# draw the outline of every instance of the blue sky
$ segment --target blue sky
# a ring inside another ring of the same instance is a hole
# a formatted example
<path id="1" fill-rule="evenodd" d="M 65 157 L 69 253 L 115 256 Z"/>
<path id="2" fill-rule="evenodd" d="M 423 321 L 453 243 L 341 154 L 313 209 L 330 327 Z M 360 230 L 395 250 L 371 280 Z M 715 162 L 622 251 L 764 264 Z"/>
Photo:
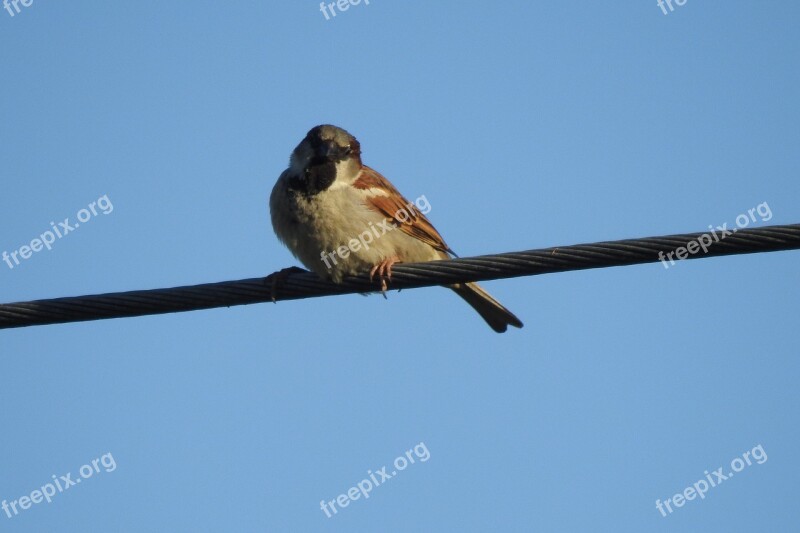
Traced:
<path id="1" fill-rule="evenodd" d="M 18 501 L 61 476 L 91 475 L 45 501 L 0 519 L 2 531 L 720 531 L 786 530 L 797 523 L 798 429 L 798 251 L 559 274 L 485 283 L 485 287 L 527 324 L 498 336 L 451 292 L 436 288 L 389 293 L 389 298 L 349 296 L 147 317 L 1 331 L 0 335 L 0 501 Z M 58 2 L 35 0 L 13 16 L 0 9 L 0 183 L 0 253 L 18 250 L 66 218 L 87 221 L 12 268 L 0 261 L 0 301 L 7 302 L 258 277 L 297 263 L 271 232 L 266 200 L 292 149 L 314 124 L 337 123 L 360 138 L 366 163 L 384 173 L 408 198 L 427 197 L 432 221 L 460 256 L 693 231 L 728 222 L 766 201 L 772 216 L 750 226 L 800 222 L 797 3 L 688 0 L 665 15 L 655 2 L 439 2 L 371 0 L 326 20 L 317 2 Z M 747 453 L 765 458 L 663 517 L 655 506 Z M 320 507 L 410 451 L 416 462 L 329 517 Z"/>

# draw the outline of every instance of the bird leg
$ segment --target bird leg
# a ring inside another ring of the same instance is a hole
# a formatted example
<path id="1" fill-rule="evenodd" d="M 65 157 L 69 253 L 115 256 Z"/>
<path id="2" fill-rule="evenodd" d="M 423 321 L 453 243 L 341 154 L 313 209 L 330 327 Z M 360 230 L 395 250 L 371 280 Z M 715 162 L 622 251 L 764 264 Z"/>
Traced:
<path id="1" fill-rule="evenodd" d="M 370 281 L 372 282 L 375 274 L 377 273 L 380 281 L 381 291 L 385 299 L 388 286 L 387 282 L 391 281 L 391 270 L 393 264 L 400 262 L 399 258 L 396 256 L 392 256 L 381 261 L 370 270 Z"/>
<path id="2" fill-rule="evenodd" d="M 298 267 L 294 266 L 285 268 L 277 272 L 275 272 L 264 278 L 264 283 L 270 285 L 270 294 L 272 302 L 276 304 L 276 290 L 279 284 L 285 281 L 291 274 L 304 273 L 308 271 Z"/>

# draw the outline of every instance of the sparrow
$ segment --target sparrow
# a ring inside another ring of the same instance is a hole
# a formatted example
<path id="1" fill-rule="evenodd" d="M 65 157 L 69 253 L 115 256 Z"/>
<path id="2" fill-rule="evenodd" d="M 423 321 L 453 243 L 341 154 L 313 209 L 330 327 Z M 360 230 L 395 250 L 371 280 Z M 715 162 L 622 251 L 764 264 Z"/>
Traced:
<path id="1" fill-rule="evenodd" d="M 345 130 L 333 125 L 320 125 L 311 129 L 291 154 L 288 168 L 279 177 L 271 193 L 269 202 L 272 225 L 277 236 L 303 265 L 324 279 L 340 284 L 346 275 L 355 275 L 369 271 L 371 280 L 377 272 L 384 294 L 391 277 L 392 265 L 399 262 L 421 262 L 448 259 L 455 255 L 439 233 L 414 203 L 407 201 L 389 181 L 378 172 L 362 163 L 360 142 Z M 508 325 L 520 328 L 524 326 L 517 317 L 475 283 L 459 283 L 447 286 L 472 306 L 495 332 L 506 332 Z"/>

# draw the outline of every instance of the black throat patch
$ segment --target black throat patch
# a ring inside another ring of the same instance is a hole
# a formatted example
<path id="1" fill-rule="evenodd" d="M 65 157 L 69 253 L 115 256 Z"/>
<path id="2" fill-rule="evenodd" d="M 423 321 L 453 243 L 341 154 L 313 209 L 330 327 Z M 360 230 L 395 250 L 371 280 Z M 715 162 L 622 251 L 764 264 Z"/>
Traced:
<path id="1" fill-rule="evenodd" d="M 305 176 L 298 176 L 291 179 L 289 183 L 289 188 L 297 191 L 309 196 L 315 195 L 329 188 L 335 180 L 336 176 L 336 165 L 334 162 L 320 158 L 319 160 L 312 160 L 305 172 Z"/>

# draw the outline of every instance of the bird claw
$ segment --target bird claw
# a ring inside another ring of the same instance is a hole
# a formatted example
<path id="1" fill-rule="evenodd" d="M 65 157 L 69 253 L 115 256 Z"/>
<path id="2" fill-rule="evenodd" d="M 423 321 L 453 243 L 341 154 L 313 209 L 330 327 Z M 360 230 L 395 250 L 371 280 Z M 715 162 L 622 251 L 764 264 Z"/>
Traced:
<path id="1" fill-rule="evenodd" d="M 276 291 L 278 284 L 286 280 L 291 274 L 302 273 L 307 272 L 301 268 L 293 266 L 282 269 L 277 272 L 275 272 L 264 278 L 264 283 L 270 285 L 270 298 L 273 303 L 277 303 L 276 296 Z"/>
<path id="2" fill-rule="evenodd" d="M 381 292 L 386 300 L 386 292 L 388 289 L 388 282 L 391 282 L 392 267 L 395 263 L 399 262 L 399 258 L 393 256 L 383 260 L 374 266 L 370 271 L 370 281 L 372 282 L 376 272 L 380 281 Z"/>

